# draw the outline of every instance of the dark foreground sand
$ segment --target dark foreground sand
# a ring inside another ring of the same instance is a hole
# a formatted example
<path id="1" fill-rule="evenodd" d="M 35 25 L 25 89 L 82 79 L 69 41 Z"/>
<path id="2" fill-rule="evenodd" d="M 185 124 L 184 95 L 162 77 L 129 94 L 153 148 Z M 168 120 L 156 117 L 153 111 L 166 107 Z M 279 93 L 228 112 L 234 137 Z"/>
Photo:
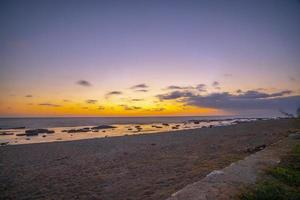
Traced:
<path id="1" fill-rule="evenodd" d="M 288 131 L 300 127 L 295 120 L 270 120 L 245 123 L 224 127 L 188 130 L 165 133 L 85 140 L 68 142 L 60 142 L 24 145 L 6 146 L 0 148 L 0 199 L 90 199 L 113 200 L 149 199 L 156 200 L 165 199 L 173 193 L 186 185 L 199 180 L 211 171 L 222 168 L 248 155 L 245 151 L 248 148 L 264 144 L 268 145 L 286 136 Z"/>

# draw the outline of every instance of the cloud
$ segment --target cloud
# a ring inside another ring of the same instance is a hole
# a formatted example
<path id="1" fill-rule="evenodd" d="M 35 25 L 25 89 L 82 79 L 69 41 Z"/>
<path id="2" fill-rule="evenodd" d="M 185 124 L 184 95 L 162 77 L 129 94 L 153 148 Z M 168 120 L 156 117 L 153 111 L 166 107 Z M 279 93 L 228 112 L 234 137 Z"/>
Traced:
<path id="1" fill-rule="evenodd" d="M 97 103 L 97 100 L 91 99 L 86 100 L 86 103 L 89 104 L 93 104 Z"/>
<path id="2" fill-rule="evenodd" d="M 264 109 L 271 109 L 275 110 L 284 109 L 292 111 L 295 111 L 297 107 L 300 103 L 300 96 L 287 96 L 293 93 L 289 90 L 285 90 L 273 93 L 266 93 L 258 91 L 252 90 L 247 91 L 243 92 L 240 89 L 238 94 L 232 94 L 227 92 L 223 92 L 213 93 L 206 95 L 201 95 L 197 93 L 183 91 L 175 91 L 171 93 L 163 94 L 157 96 L 161 101 L 168 100 L 176 100 L 178 99 L 186 105 L 190 105 L 200 107 L 205 107 L 221 109 L 228 110 L 239 110 Z"/>
<path id="3" fill-rule="evenodd" d="M 146 89 L 141 89 L 137 90 L 134 91 L 138 92 L 148 92 L 148 90 Z"/>
<path id="4" fill-rule="evenodd" d="M 138 110 L 142 108 L 140 107 L 134 106 L 130 106 L 122 104 L 118 106 L 124 107 L 122 108 L 125 110 Z"/>
<path id="5" fill-rule="evenodd" d="M 108 92 L 106 95 L 107 98 L 111 96 L 117 95 L 121 95 L 124 93 L 120 91 L 110 91 L 112 92 Z"/>
<path id="6" fill-rule="evenodd" d="M 164 108 L 154 108 L 153 111 L 158 112 L 164 111 L 166 109 Z"/>
<path id="7" fill-rule="evenodd" d="M 42 106 L 55 107 L 60 107 L 61 105 L 49 103 L 41 103 L 37 105 Z"/>
<path id="8" fill-rule="evenodd" d="M 149 86 L 143 83 L 142 84 L 138 84 L 131 87 L 131 89 L 135 89 L 133 90 L 140 89 L 144 89 L 149 88 Z"/>
<path id="9" fill-rule="evenodd" d="M 24 96 L 27 98 L 32 98 L 34 96 L 30 94 L 29 94 Z"/>
<path id="10" fill-rule="evenodd" d="M 233 75 L 229 73 L 226 73 L 222 75 L 225 77 L 232 77 Z"/>
<path id="11" fill-rule="evenodd" d="M 295 82 L 296 80 L 297 79 L 291 76 L 289 76 L 289 80 L 292 82 Z"/>
<path id="12" fill-rule="evenodd" d="M 131 101 L 143 101 L 145 99 L 131 99 Z"/>
<path id="13" fill-rule="evenodd" d="M 279 97 L 290 94 L 293 92 L 289 90 L 286 90 L 275 93 L 268 94 L 266 93 L 253 90 L 250 90 L 238 95 L 237 97 L 241 98 L 242 99 L 255 99 L 266 98 Z"/>
<path id="14" fill-rule="evenodd" d="M 212 86 L 216 89 L 220 89 L 220 83 L 218 81 L 214 81 L 212 84 Z"/>
<path id="15" fill-rule="evenodd" d="M 71 102 L 71 100 L 65 99 L 63 99 L 63 102 Z"/>
<path id="16" fill-rule="evenodd" d="M 100 110 L 104 110 L 106 108 L 103 106 L 99 106 L 98 109 Z"/>
<path id="17" fill-rule="evenodd" d="M 217 81 L 214 81 L 212 84 L 213 87 L 216 87 L 220 85 L 221 84 Z"/>
<path id="18" fill-rule="evenodd" d="M 204 84 L 199 84 L 194 87 L 192 86 L 180 86 L 172 85 L 167 87 L 166 89 L 169 90 L 195 90 L 202 91 L 200 92 L 206 91 L 206 85 Z"/>
<path id="19" fill-rule="evenodd" d="M 203 92 L 207 91 L 206 90 L 206 85 L 204 84 L 198 84 L 196 87 L 197 90 Z"/>
<path id="20" fill-rule="evenodd" d="M 169 86 L 165 89 L 170 90 L 187 90 L 194 89 L 194 87 L 190 86 L 180 86 L 172 85 L 170 86 Z"/>
<path id="21" fill-rule="evenodd" d="M 93 85 L 89 82 L 85 80 L 81 80 L 77 81 L 77 84 L 82 85 L 80 86 L 89 87 Z"/>
<path id="22" fill-rule="evenodd" d="M 161 101 L 164 100 L 172 100 L 181 98 L 186 97 L 193 96 L 193 93 L 188 91 L 173 91 L 173 92 L 165 94 L 157 95 L 157 96 Z"/>

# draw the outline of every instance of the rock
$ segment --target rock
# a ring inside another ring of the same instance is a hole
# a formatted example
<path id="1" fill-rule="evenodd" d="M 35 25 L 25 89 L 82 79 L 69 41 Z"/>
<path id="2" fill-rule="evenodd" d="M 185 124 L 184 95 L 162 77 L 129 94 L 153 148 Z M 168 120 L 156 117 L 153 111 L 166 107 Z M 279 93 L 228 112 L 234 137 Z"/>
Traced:
<path id="1" fill-rule="evenodd" d="M 93 129 L 99 129 L 97 130 L 102 129 L 110 129 L 117 128 L 115 126 L 105 125 L 99 125 L 101 126 L 97 126 L 90 128 Z"/>
<path id="2" fill-rule="evenodd" d="M 140 125 L 136 125 L 135 127 L 139 133 L 142 129 L 142 127 Z"/>
<path id="3" fill-rule="evenodd" d="M 8 144 L 10 142 L 4 142 L 0 143 L 1 146 L 4 146 Z"/>
<path id="4" fill-rule="evenodd" d="M 169 124 L 168 123 L 164 123 L 161 125 L 165 126 L 169 126 Z"/>
<path id="5" fill-rule="evenodd" d="M 213 128 L 213 125 L 209 125 L 209 128 Z"/>
<path id="6" fill-rule="evenodd" d="M 264 143 L 263 145 L 257 146 L 253 148 L 247 148 L 246 151 L 248 153 L 256 153 L 254 152 L 260 151 L 266 148 L 266 146 Z"/>
<path id="7" fill-rule="evenodd" d="M 26 136 L 36 136 L 41 133 L 51 134 L 55 132 L 53 130 L 43 129 L 32 129 L 30 130 L 26 130 L 25 132 Z"/>
<path id="8" fill-rule="evenodd" d="M 129 131 L 133 130 L 131 129 L 133 128 L 128 128 Z"/>
<path id="9" fill-rule="evenodd" d="M 287 137 L 294 139 L 300 139 L 300 133 L 292 133 L 294 134 L 289 134 L 289 136 Z"/>
<path id="10" fill-rule="evenodd" d="M 92 130 L 92 132 L 99 132 L 99 130 Z"/>
<path id="11" fill-rule="evenodd" d="M 0 132 L 0 136 L 13 135 L 14 135 L 14 133 L 4 132 L 2 132 L 1 134 Z"/>
<path id="12" fill-rule="evenodd" d="M 41 136 L 44 137 L 46 137 L 46 135 Z"/>
<path id="13" fill-rule="evenodd" d="M 152 127 L 157 128 L 162 128 L 162 126 L 152 125 Z"/>
<path id="14" fill-rule="evenodd" d="M 64 130 L 61 132 L 73 133 L 88 132 L 92 130 L 89 128 L 82 128 L 80 129 L 76 129 Z"/>
<path id="15" fill-rule="evenodd" d="M 16 134 L 16 136 L 26 136 L 26 134 L 24 133 L 18 133 L 20 134 Z"/>

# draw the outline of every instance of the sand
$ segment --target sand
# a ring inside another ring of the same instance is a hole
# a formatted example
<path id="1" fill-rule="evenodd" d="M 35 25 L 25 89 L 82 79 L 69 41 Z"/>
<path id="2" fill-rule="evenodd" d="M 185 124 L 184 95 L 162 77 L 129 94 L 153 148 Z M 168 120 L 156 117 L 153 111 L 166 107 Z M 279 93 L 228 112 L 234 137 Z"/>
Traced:
<path id="1" fill-rule="evenodd" d="M 95 139 L 91 139 L 75 141 L 5 146 L 0 148 L 0 199 L 83 199 L 122 200 L 147 199 L 156 200 L 165 199 L 178 190 L 191 183 L 198 181 L 213 170 L 221 169 L 233 162 L 241 159 L 250 154 L 246 149 L 264 144 L 269 145 L 287 136 L 289 130 L 300 128 L 300 124 L 294 120 L 283 119 L 279 120 L 257 121 L 222 127 L 176 131 L 163 133 Z"/>

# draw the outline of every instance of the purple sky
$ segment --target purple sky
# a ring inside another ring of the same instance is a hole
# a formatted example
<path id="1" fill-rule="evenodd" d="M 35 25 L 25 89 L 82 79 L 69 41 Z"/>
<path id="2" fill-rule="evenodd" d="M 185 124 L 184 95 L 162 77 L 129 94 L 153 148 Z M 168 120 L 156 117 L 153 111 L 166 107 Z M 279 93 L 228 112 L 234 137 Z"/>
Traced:
<path id="1" fill-rule="evenodd" d="M 144 83 L 150 86 L 148 99 L 167 92 L 162 89 L 171 85 L 188 86 L 200 84 L 210 85 L 215 81 L 219 82 L 219 90 L 208 89 L 208 94 L 215 92 L 233 92 L 239 89 L 244 91 L 263 89 L 267 94 L 291 89 L 290 95 L 296 96 L 300 94 L 300 2 L 296 0 L 228 0 L 186 1 L 166 0 L 108 1 L 100 0 L 44 1 L 0 1 L 0 63 L 1 101 L 2 107 L 13 109 L 21 100 L 11 100 L 9 95 L 22 96 L 30 94 L 42 101 L 50 102 L 65 98 L 98 99 L 105 98 L 105 94 L 112 91 L 122 91 L 134 85 Z M 87 91 L 73 84 L 80 80 L 85 80 L 91 83 L 93 87 Z M 9 115 L 10 111 L 2 109 L 0 115 Z"/>

